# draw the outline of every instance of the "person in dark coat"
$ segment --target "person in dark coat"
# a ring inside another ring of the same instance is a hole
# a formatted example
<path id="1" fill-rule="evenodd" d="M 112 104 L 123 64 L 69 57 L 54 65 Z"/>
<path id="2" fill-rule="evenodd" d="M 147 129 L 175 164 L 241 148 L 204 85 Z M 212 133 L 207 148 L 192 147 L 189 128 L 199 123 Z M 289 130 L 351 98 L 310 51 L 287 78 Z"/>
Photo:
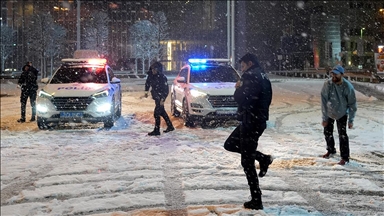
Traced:
<path id="1" fill-rule="evenodd" d="M 165 110 L 164 103 L 169 93 L 169 89 L 168 85 L 167 78 L 163 73 L 163 65 L 159 62 L 154 62 L 150 68 L 152 70 L 148 74 L 145 86 L 145 97 L 148 97 L 148 91 L 151 87 L 151 94 L 154 101 L 155 99 L 154 119 L 155 117 L 155 127 L 153 131 L 147 134 L 150 136 L 155 136 L 160 135 L 160 116 L 164 119 L 167 125 L 167 129 L 162 132 L 167 133 L 174 130 L 173 124 L 170 120 L 168 115 Z"/>
<path id="2" fill-rule="evenodd" d="M 35 115 L 36 117 L 36 99 L 37 95 L 38 83 L 37 85 L 38 70 L 32 66 L 32 62 L 28 62 L 23 66 L 22 71 L 23 71 L 18 81 L 18 87 L 21 88 L 21 94 L 20 98 L 21 106 L 21 118 L 17 121 L 21 123 L 25 122 L 26 109 L 26 105 L 28 98 L 30 99 L 30 103 L 32 108 L 32 115 L 30 121 L 34 121 L 36 120 Z"/>
<path id="3" fill-rule="evenodd" d="M 244 204 L 244 208 L 257 209 L 263 209 L 260 187 L 255 165 L 255 160 L 259 161 L 260 169 L 259 176 L 262 177 L 266 174 L 269 166 L 273 161 L 273 157 L 257 151 L 259 137 L 261 136 L 266 127 L 266 122 L 269 117 L 269 108 L 272 98 L 272 88 L 269 78 L 260 65 L 256 56 L 249 53 L 240 58 L 241 69 L 243 73 L 240 80 L 236 84 L 236 89 L 234 94 L 234 98 L 238 105 L 238 120 L 241 122 L 225 141 L 224 148 L 228 151 L 239 153 L 241 154 L 241 161 L 250 189 L 252 199 Z"/>
<path id="4" fill-rule="evenodd" d="M 152 68 L 150 67 L 147 73 L 147 75 L 145 85 L 145 93 L 144 97 L 148 98 L 146 97 L 148 97 L 148 92 L 151 86 L 151 81 L 153 78 Z"/>

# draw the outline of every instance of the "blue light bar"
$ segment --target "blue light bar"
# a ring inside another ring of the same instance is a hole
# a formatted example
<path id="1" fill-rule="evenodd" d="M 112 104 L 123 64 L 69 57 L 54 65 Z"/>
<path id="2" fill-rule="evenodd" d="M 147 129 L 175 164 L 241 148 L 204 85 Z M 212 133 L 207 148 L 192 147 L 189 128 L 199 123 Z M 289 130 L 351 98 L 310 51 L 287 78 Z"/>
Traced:
<path id="1" fill-rule="evenodd" d="M 205 70 L 207 67 L 207 65 L 191 65 L 192 69 L 197 71 L 200 70 Z"/>
<path id="2" fill-rule="evenodd" d="M 208 61 L 205 59 L 188 59 L 188 62 L 193 63 L 205 63 Z"/>

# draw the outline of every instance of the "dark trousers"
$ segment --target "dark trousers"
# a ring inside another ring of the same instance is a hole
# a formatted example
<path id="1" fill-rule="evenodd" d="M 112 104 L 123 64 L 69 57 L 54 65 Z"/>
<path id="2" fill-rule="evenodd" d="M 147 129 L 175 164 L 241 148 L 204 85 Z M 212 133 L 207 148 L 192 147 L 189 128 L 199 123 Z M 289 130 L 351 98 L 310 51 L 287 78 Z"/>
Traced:
<path id="1" fill-rule="evenodd" d="M 349 140 L 346 129 L 347 127 L 347 115 L 344 116 L 338 120 L 336 120 L 339 137 L 340 151 L 341 158 L 345 160 L 349 160 L 350 153 L 349 148 Z M 324 132 L 325 138 L 327 145 L 327 151 L 331 153 L 336 153 L 334 137 L 333 135 L 334 125 L 335 120 L 330 118 L 329 117 L 327 121 L 328 123 L 326 127 L 324 127 Z"/>
<path id="2" fill-rule="evenodd" d="M 165 121 L 168 127 L 173 127 L 172 122 L 170 120 L 168 115 L 165 110 L 164 105 L 160 105 L 160 100 L 156 99 L 155 102 L 154 116 L 155 120 L 155 131 L 159 131 L 160 129 L 160 117 L 162 117 Z"/>
<path id="3" fill-rule="evenodd" d="M 30 104 L 32 108 L 32 117 L 35 117 L 36 115 L 36 103 L 37 91 L 35 90 L 30 90 L 26 89 L 28 90 L 22 90 L 20 98 L 21 106 L 21 119 L 24 119 L 25 121 L 26 111 L 26 104 L 29 97 L 30 100 Z"/>
<path id="4" fill-rule="evenodd" d="M 260 196 L 261 192 L 255 165 L 255 159 L 260 163 L 267 163 L 268 157 L 264 154 L 258 151 L 257 152 L 258 141 L 263 132 L 266 128 L 266 122 L 262 123 L 248 125 L 240 124 L 230 135 L 227 139 L 224 144 L 224 148 L 228 151 L 239 153 L 241 154 L 241 165 L 242 165 L 250 188 L 252 199 L 256 199 L 257 196 Z"/>

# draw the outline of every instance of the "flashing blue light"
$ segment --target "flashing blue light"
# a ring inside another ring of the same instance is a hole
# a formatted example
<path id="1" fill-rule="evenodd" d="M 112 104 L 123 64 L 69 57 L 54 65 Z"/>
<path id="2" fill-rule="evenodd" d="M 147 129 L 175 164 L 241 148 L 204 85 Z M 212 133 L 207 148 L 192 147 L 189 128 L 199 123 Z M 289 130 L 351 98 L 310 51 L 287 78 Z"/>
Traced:
<path id="1" fill-rule="evenodd" d="M 205 59 L 188 59 L 188 62 L 193 63 L 205 63 L 208 61 Z"/>
<path id="2" fill-rule="evenodd" d="M 192 69 L 197 71 L 200 70 L 205 70 L 207 67 L 207 65 L 191 65 Z"/>

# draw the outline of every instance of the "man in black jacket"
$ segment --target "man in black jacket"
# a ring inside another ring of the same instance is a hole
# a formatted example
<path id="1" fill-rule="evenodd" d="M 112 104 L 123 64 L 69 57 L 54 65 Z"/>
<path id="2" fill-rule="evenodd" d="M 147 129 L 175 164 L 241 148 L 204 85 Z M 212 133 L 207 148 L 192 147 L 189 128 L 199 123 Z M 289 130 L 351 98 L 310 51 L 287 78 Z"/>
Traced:
<path id="1" fill-rule="evenodd" d="M 225 142 L 224 147 L 227 151 L 241 153 L 241 161 L 250 189 L 252 200 L 244 203 L 244 208 L 259 209 L 263 209 L 261 197 L 261 192 L 255 165 L 255 160 L 259 161 L 260 167 L 259 177 L 263 177 L 266 173 L 269 166 L 273 161 L 272 156 L 263 154 L 257 150 L 258 140 L 266 128 L 266 122 L 269 117 L 269 108 L 272 98 L 272 88 L 268 77 L 260 65 L 256 56 L 249 53 L 240 58 L 241 69 L 243 73 L 240 80 L 236 83 L 234 97 L 238 105 L 238 120 L 242 122 L 231 134 Z"/>
<path id="2" fill-rule="evenodd" d="M 21 118 L 17 121 L 21 123 L 25 122 L 26 109 L 26 105 L 28 98 L 30 99 L 30 103 L 32 108 L 32 116 L 30 120 L 31 121 L 35 121 L 36 111 L 36 99 L 37 95 L 38 83 L 37 85 L 38 70 L 32 66 L 32 62 L 27 62 L 25 66 L 24 65 L 22 69 L 23 71 L 18 81 L 18 87 L 21 88 L 21 94 L 20 98 L 21 106 Z"/>
<path id="3" fill-rule="evenodd" d="M 150 136 L 155 136 L 160 135 L 160 117 L 163 117 L 167 125 L 167 129 L 162 132 L 167 133 L 174 130 L 173 124 L 170 120 L 168 115 L 165 110 L 164 103 L 169 93 L 169 89 L 168 85 L 167 78 L 163 73 L 163 65 L 159 62 L 155 62 L 150 66 L 151 72 L 148 72 L 145 88 L 145 96 L 146 98 L 148 95 L 149 86 L 151 89 L 151 93 L 152 97 L 155 101 L 154 117 L 155 119 L 155 127 L 153 131 L 147 134 Z"/>

